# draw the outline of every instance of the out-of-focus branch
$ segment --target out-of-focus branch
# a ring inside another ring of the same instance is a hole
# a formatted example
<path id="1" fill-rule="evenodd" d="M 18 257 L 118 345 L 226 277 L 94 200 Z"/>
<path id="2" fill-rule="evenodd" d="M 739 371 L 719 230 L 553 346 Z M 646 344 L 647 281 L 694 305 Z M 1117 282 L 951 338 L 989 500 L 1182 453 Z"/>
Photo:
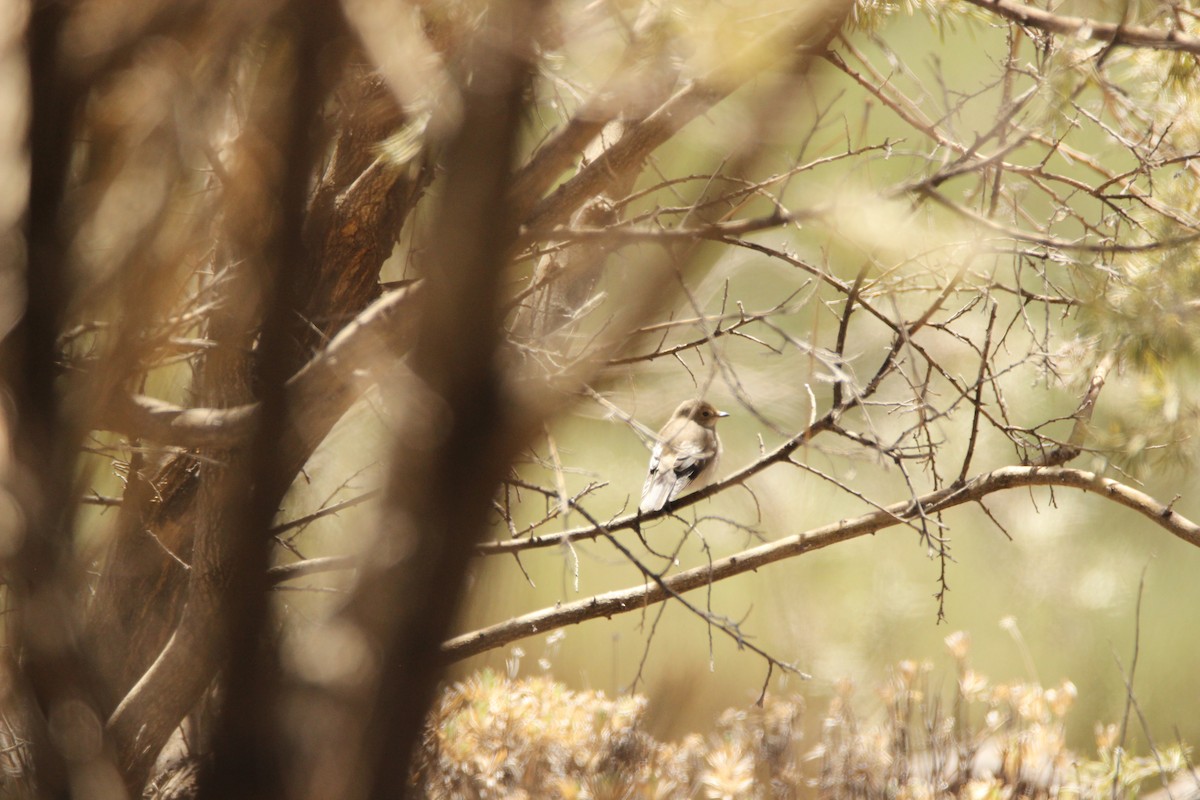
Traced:
<path id="1" fill-rule="evenodd" d="M 1142 26 L 1103 22 L 1089 18 L 1061 15 L 1011 0 L 966 0 L 972 4 L 1015 22 L 1050 33 L 1131 47 L 1178 51 L 1200 55 L 1200 38 L 1188 34 L 1178 30 L 1158 30 Z"/>
<path id="2" fill-rule="evenodd" d="M 77 506 L 63 499 L 77 494 L 77 453 L 82 433 L 61 388 L 56 362 L 58 337 L 74 296 L 68 210 L 77 199 L 70 182 L 78 120 L 90 88 L 85 77 L 72 70 L 61 58 L 70 8 L 57 3 L 6 8 L 8 24 L 21 28 L 25 12 L 23 44 L 29 95 L 0 99 L 27 119 L 28 127 L 14 126 L 5 143 L 27 157 L 26 197 L 7 196 L 18 203 L 0 225 L 0 240 L 21 243 L 0 253 L 0 271 L 8 286 L 0 345 L 0 371 L 5 399 L 0 417 L 5 443 L 0 460 L 0 482 L 9 507 L 0 517 L 0 536 L 7 544 L 0 558 L 0 569 L 14 614 L 5 641 L 21 671 L 11 683 L 13 700 L 28 728 L 12 734 L 31 741 L 33 774 L 15 776 L 4 790 L 20 796 L 67 797 L 87 776 L 112 779 L 113 768 L 98 737 L 92 752 L 81 753 L 75 747 L 84 730 L 93 731 L 105 699 L 92 654 L 80 644 L 81 623 L 78 600 L 83 584 L 75 557 L 74 523 Z M 12 66 L 19 63 L 15 46 L 1 56 Z M 18 41 L 22 34 L 6 32 L 4 38 Z M 54 730 L 55 716 L 64 722 Z"/>
<path id="3" fill-rule="evenodd" d="M 492 3 L 462 55 L 458 75 L 463 115 L 442 156 L 442 191 L 431 231 L 423 301 L 410 362 L 413 380 L 405 397 L 396 397 L 401 422 L 381 504 L 380 549 L 389 554 L 364 572 L 344 615 L 377 650 L 377 666 L 333 722 L 351 731 L 324 760 L 313 797 L 405 795 L 409 766 L 442 668 L 437 646 L 447 634 L 461 600 L 473 543 L 485 532 L 494 495 L 524 437 L 515 421 L 520 412 L 500 370 L 502 275 L 513 250 L 518 222 L 507 205 L 518 138 L 532 66 L 533 40 L 544 21 L 538 4 L 516 0 Z"/>
<path id="4" fill-rule="evenodd" d="M 296 407 L 295 427 L 301 438 L 313 438 L 312 431 L 328 431 L 372 380 L 370 369 L 386 356 L 399 357 L 410 345 L 414 307 L 420 292 L 417 284 L 392 291 L 380 298 L 350 323 L 287 384 L 287 391 Z M 119 397 L 104 423 L 106 429 L 162 444 L 183 447 L 229 447 L 245 441 L 253 427 L 258 410 L 257 403 L 228 408 L 186 408 L 145 396 Z"/>
<path id="5" fill-rule="evenodd" d="M 381 158 L 375 146 L 399 123 L 394 101 L 369 75 L 362 82 L 362 65 L 352 69 L 331 120 L 336 126 L 334 154 L 324 175 L 315 181 L 314 194 L 304 226 L 306 257 L 289 266 L 289 280 L 294 279 L 304 313 L 292 317 L 289 327 L 298 346 L 288 356 L 287 371 L 300 372 L 306 359 L 377 296 L 380 265 L 391 255 L 399 227 L 417 202 L 433 171 L 414 162 L 401 169 Z M 89 635 L 108 670 L 117 695 L 129 691 L 162 650 L 181 615 L 183 575 L 167 552 L 187 556 L 191 547 L 200 477 L 194 457 L 184 452 L 129 482 L 131 487 L 144 487 L 142 504 L 124 503 L 120 531 L 108 553 L 90 608 Z M 315 379 L 311 391 L 289 384 L 289 404 L 307 406 L 303 426 L 291 425 L 278 448 L 293 478 L 360 390 Z M 214 214 L 239 215 L 230 205 L 238 190 L 215 152 L 208 154 L 220 178 Z M 212 35 L 220 40 L 224 24 L 236 25 L 238 36 L 254 37 L 258 28 L 241 9 L 223 8 L 213 14 L 218 24 Z M 208 285 L 219 293 L 230 266 L 219 253 L 213 261 L 219 277 Z M 243 88 L 219 79 L 224 73 L 217 69 L 218 91 L 240 95 Z M 201 406 L 215 407 L 194 384 L 191 392 Z M 334 366 L 324 362 L 308 366 L 321 372 Z M 204 430 L 213 443 L 230 440 Z M 354 362 L 350 370 L 363 367 L 369 360 Z M 375 345 L 366 340 L 360 342 L 367 351 Z M 380 328 L 382 342 L 389 335 Z M 329 50 L 324 56 L 341 57 Z"/>
<path id="6" fill-rule="evenodd" d="M 299 452 L 319 441 L 360 393 L 370 367 L 382 354 L 405 349 L 411 342 L 413 303 L 421 291 L 414 285 L 395 290 L 377 301 L 344 329 L 325 350 L 287 383 L 287 402 L 295 409 L 293 434 L 280 443 L 286 457 L 295 458 Z M 213 623 L 200 603 L 191 603 L 171 640 L 150 669 L 129 692 L 107 723 L 118 739 L 126 743 L 131 774 L 144 775 L 161 743 L 205 686 L 211 681 L 217 660 L 194 658 L 194 651 L 214 633 Z M 136 403 L 149 430 L 178 435 L 183 431 L 210 446 L 228 447 L 247 441 L 236 436 L 246 436 L 254 428 L 257 405 L 245 405 L 230 409 L 181 410 L 177 412 Z M 136 424 L 129 429 L 137 435 L 148 435 Z M 174 421 L 182 418 L 187 425 L 174 425 Z"/>
<path id="7" fill-rule="evenodd" d="M 664 578 L 661 585 L 652 583 L 612 592 L 534 612 L 448 640 L 442 647 L 443 655 L 452 662 L 524 638 L 592 619 L 640 610 L 669 598 L 783 560 L 905 523 L 922 514 L 928 515 L 972 502 L 999 491 L 1016 488 L 1047 486 L 1074 488 L 1102 496 L 1139 513 L 1191 545 L 1200 548 L 1200 526 L 1149 495 L 1131 487 L 1092 472 L 1058 467 L 1007 467 L 977 476 L 963 485 L 952 486 L 851 519 L 842 520 L 731 555 L 723 559 Z"/>
<path id="8" fill-rule="evenodd" d="M 524 218 L 548 189 L 581 155 L 610 122 L 619 119 L 632 120 L 641 116 L 639 108 L 657 108 L 667 99 L 677 79 L 678 66 L 672 64 L 668 53 L 661 52 L 661 44 L 652 33 L 653 28 L 661 23 L 659 10 L 648 6 L 631 32 L 633 39 L 613 75 L 603 87 L 577 109 L 573 116 L 538 147 L 527 163 L 514 174 L 509 200 L 517 219 Z"/>
<path id="9" fill-rule="evenodd" d="M 273 566 L 267 572 L 268 581 L 273 585 L 315 574 L 353 569 L 358 565 L 358 559 L 348 556 L 329 556 L 302 560 L 288 564 Z"/>
<path id="10" fill-rule="evenodd" d="M 313 255 L 302 236 L 310 217 L 310 178 L 325 159 L 325 147 L 313 131 L 330 96 L 336 71 L 321 63 L 350 36 L 340 3 L 335 0 L 284 3 L 264 36 L 273 46 L 263 64 L 258 86 L 250 96 L 242 139 L 269 146 L 280 158 L 274 165 L 240 173 L 240 191 L 264 191 L 278 210 L 252 241 L 241 241 L 242 225 L 227 225 L 227 243 L 233 255 L 253 265 L 262 305 L 258 318 L 246 321 L 257 337 L 249 379 L 260 410 L 251 437 L 218 465 L 211 465 L 200 513 L 205 518 L 196 538 L 191 566 L 188 605 L 192 614 L 209 613 L 214 618 L 213 639 L 206 647 L 214 652 L 222 682 L 218 710 L 212 729 L 212 756 L 200 782 L 199 800 L 251 800 L 285 794 L 287 756 L 280 721 L 281 662 L 268 594 L 272 544 L 271 523 L 295 474 L 291 455 L 279 444 L 298 422 L 298 410 L 288 384 L 297 364 L 312 348 L 297 342 L 292 332 L 312 299 L 329 294 L 299 287 L 297 277 L 325 276 L 321 269 L 292 269 Z M 133 789 L 145 787 L 140 776 Z"/>
<path id="11" fill-rule="evenodd" d="M 537 204 L 523 221 L 526 231 L 541 234 L 556 226 L 563 224 L 584 204 L 639 172 L 649 155 L 679 132 L 686 125 L 721 101 L 753 75 L 745 70 L 737 78 L 720 69 L 716 74 L 702 76 L 684 86 L 644 119 L 628 126 L 622 138 Z M 815 5 L 811 15 L 805 13 L 802 25 L 804 41 L 788 44 L 802 55 L 820 55 L 839 28 L 850 4 L 838 0 L 825 0 Z M 795 36 L 796 30 L 781 31 L 780 36 Z"/>
<path id="12" fill-rule="evenodd" d="M 1076 411 L 1073 415 L 1074 424 L 1067 442 L 1055 448 L 1039 459 L 1032 461 L 1033 465 L 1051 467 L 1061 466 L 1077 457 L 1082 451 L 1097 400 L 1111 370 L 1116 362 L 1116 353 L 1109 352 L 1104 355 L 1093 371 L 1086 390 Z"/>
<path id="13" fill-rule="evenodd" d="M 532 231 L 542 232 L 567 221 L 575 211 L 592 198 L 604 193 L 606 188 L 631 173 L 639 170 L 647 157 L 688 123 L 709 109 L 727 95 L 728 90 L 719 89 L 699 81 L 694 81 L 679 91 L 646 119 L 629 127 L 621 139 L 534 207 L 525 224 Z"/>

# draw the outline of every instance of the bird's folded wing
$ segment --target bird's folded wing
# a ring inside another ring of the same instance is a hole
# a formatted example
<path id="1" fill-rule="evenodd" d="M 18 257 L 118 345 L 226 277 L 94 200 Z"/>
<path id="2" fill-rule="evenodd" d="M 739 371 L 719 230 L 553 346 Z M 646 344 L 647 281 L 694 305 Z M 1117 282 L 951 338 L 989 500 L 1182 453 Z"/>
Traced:
<path id="1" fill-rule="evenodd" d="M 639 510 L 643 512 L 660 510 L 669 498 L 675 482 L 673 472 L 669 464 L 664 469 L 663 458 L 663 446 L 660 442 L 655 447 L 652 453 L 647 477 L 643 487 Z M 671 461 L 671 454 L 667 453 L 667 460 Z"/>
<path id="2" fill-rule="evenodd" d="M 714 454 L 712 449 L 703 447 L 695 443 L 680 443 L 672 448 L 671 461 L 669 468 L 675 475 L 680 491 L 700 473 L 710 461 Z M 668 468 L 664 462 L 663 471 Z"/>
<path id="3" fill-rule="evenodd" d="M 642 512 L 661 509 L 666 503 L 681 494 L 706 467 L 714 455 L 714 451 L 694 443 L 683 442 L 656 445 L 651 459 L 650 470 L 643 488 L 642 499 L 639 508 Z"/>

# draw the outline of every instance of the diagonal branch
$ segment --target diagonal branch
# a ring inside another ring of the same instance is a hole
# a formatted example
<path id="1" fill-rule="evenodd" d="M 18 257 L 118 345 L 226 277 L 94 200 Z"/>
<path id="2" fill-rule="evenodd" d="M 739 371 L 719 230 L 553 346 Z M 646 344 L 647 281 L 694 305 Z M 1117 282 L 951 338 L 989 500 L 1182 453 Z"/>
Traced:
<path id="1" fill-rule="evenodd" d="M 930 514 L 975 501 L 996 492 L 1022 487 L 1055 486 L 1074 488 L 1100 495 L 1137 512 L 1193 546 L 1200 547 L 1200 526 L 1147 494 L 1126 485 L 1091 472 L 1066 468 L 1009 466 L 977 476 L 965 484 L 952 486 L 850 519 L 846 519 L 731 555 L 704 566 L 686 570 L 654 583 L 597 595 L 586 599 L 541 610 L 450 639 L 441 646 L 447 660 L 456 661 L 517 640 L 584 621 L 643 609 L 647 606 L 746 572 L 756 571 L 766 565 L 901 524 L 921 514 Z M 599 529 L 597 535 L 611 531 L 611 527 Z"/>
<path id="2" fill-rule="evenodd" d="M 522 220 L 526 231 L 541 232 L 563 224 L 585 203 L 638 172 L 649 156 L 695 118 L 704 114 L 736 90 L 751 74 L 736 76 L 719 69 L 688 83 L 644 119 L 630 126 L 619 140 L 553 192 L 540 200 Z M 805 41 L 797 45 L 795 51 L 802 60 L 822 54 L 840 26 L 848 7 L 846 3 L 828 1 L 822 4 L 813 4 Z M 792 31 L 784 31 L 781 35 L 790 36 Z"/>
<path id="3" fill-rule="evenodd" d="M 647 118 L 629 129 L 623 137 L 600 156 L 535 205 L 526 222 L 528 229 L 541 230 L 566 222 L 573 212 L 590 199 L 599 195 L 619 177 L 638 171 L 647 157 L 689 122 L 707 111 L 729 93 L 700 81 L 695 81 L 679 91 Z"/>
<path id="4" fill-rule="evenodd" d="M 1033 462 L 1036 466 L 1060 466 L 1076 458 L 1082 451 L 1099 394 L 1116 362 L 1116 355 L 1111 352 L 1103 356 L 1094 369 L 1083 397 L 1076 411 L 1072 416 L 1074 423 L 1068 441 L 1047 453 L 1040 459 Z"/>
<path id="5" fill-rule="evenodd" d="M 592 540 L 619 530 L 637 528 L 643 523 L 676 513 L 731 486 L 740 484 L 773 464 L 786 461 L 793 452 L 807 445 L 817 434 L 835 429 L 837 419 L 844 410 L 844 406 L 829 412 L 761 458 L 723 479 L 674 500 L 661 510 L 618 517 L 603 525 L 591 524 L 561 532 L 520 539 L 484 542 L 476 546 L 476 555 L 497 555 L 562 545 L 582 540 Z"/>
<path id="6" fill-rule="evenodd" d="M 310 438 L 310 431 L 326 431 L 349 407 L 369 382 L 369 367 L 384 351 L 403 352 L 410 343 L 412 309 L 420 293 L 419 285 L 410 285 L 384 295 L 343 328 L 333 341 L 287 382 L 287 393 L 296 410 L 296 425 L 303 438 Z M 185 447 L 232 447 L 243 443 L 254 427 L 259 405 L 247 404 L 230 408 L 186 408 L 145 396 L 118 398 L 104 423 L 106 429 L 163 444 Z"/>
<path id="7" fill-rule="evenodd" d="M 1083 17 L 1060 15 L 1011 0 L 967 0 L 972 4 L 1018 23 L 1047 32 L 1070 37 L 1133 47 L 1163 50 L 1173 50 L 1200 55 L 1200 38 L 1175 30 L 1158 30 L 1143 26 L 1109 23 Z"/>

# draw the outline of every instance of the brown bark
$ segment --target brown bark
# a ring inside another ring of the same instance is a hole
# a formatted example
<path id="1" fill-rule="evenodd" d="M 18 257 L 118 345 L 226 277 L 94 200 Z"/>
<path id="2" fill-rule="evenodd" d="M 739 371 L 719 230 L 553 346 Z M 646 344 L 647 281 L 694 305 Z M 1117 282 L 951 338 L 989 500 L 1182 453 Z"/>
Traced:
<path id="1" fill-rule="evenodd" d="M 92 632 L 108 676 L 120 694 L 128 690 L 161 650 L 179 617 L 183 568 L 170 554 L 189 561 L 198 473 L 193 455 L 183 454 L 170 459 L 146 479 L 155 487 L 124 510 L 119 534 L 107 557 L 92 609 Z M 310 274 L 306 318 L 320 323 L 321 334 L 309 333 L 297 355 L 310 355 L 377 295 L 379 268 L 390 254 L 397 232 L 430 176 L 426 169 L 410 175 L 373 162 L 359 175 L 344 168 L 326 176 L 313 201 L 328 203 L 326 224 L 308 223 L 309 239 L 322 230 L 320 251 L 312 252 L 299 274 Z M 359 111 L 351 115 L 339 139 L 363 142 L 388 130 L 387 119 L 395 119 L 395 113 Z M 323 435 L 309 431 L 304 446 L 291 447 L 291 475 L 295 475 Z M 359 153 L 371 149 L 360 145 Z"/>
<path id="2" fill-rule="evenodd" d="M 363 158 L 400 120 L 399 113 L 379 82 L 354 71 L 344 94 L 347 109 L 332 159 L 310 201 L 305 228 L 306 256 L 283 280 L 296 280 L 305 317 L 292 330 L 294 346 L 288 370 L 298 371 L 307 358 L 378 295 L 378 275 L 403 222 L 432 174 L 425 168 L 398 170 L 380 160 Z M 126 695 L 145 674 L 180 625 L 189 577 L 182 564 L 193 560 L 193 542 L 205 515 L 199 499 L 204 494 L 205 472 L 192 452 L 174 455 L 130 482 L 116 538 L 107 555 L 90 613 L 89 636 L 113 694 L 110 703 Z M 330 409 L 346 410 L 352 397 L 334 394 L 333 403 L 319 404 L 327 413 L 307 418 L 309 425 L 288 427 L 279 443 L 281 458 L 275 488 L 276 506 L 294 477 L 340 415 L 328 414 Z M 196 396 L 201 403 L 218 409 L 250 401 L 248 362 L 220 371 L 209 356 L 208 377 L 198 377 Z M 180 702 L 165 705 L 162 699 L 136 698 L 159 706 L 177 719 L 167 727 L 158 722 L 153 739 L 158 745 L 188 706 L 183 699 L 194 699 L 212 677 L 212 664 L 184 658 L 173 663 L 187 667 L 192 678 L 183 680 L 186 690 L 170 689 Z M 138 728 L 137 705 L 126 704 L 113 729 Z M 176 647 L 194 650 L 203 640 L 203 632 L 182 630 Z M 241 354 L 249 351 L 245 339 L 232 346 Z M 139 744 L 136 759 L 154 758 Z M 142 759 L 134 762 L 139 771 L 149 765 Z"/>

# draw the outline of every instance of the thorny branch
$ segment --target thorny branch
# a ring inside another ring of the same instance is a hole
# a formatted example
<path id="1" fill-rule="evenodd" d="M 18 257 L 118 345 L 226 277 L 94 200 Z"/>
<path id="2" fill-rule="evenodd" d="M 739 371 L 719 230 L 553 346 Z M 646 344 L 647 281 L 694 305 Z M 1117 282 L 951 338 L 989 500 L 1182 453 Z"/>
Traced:
<path id="1" fill-rule="evenodd" d="M 935 513 L 976 501 L 999 491 L 1036 486 L 1068 487 L 1100 495 L 1137 512 L 1174 535 L 1196 547 L 1200 547 L 1200 525 L 1180 515 L 1166 505 L 1136 489 L 1088 471 L 1057 467 L 1007 467 L 977 476 L 966 483 L 901 502 L 861 516 L 818 527 L 716 560 L 710 565 L 681 571 L 646 585 L 614 591 L 526 614 L 490 627 L 457 636 L 443 644 L 442 651 L 447 659 L 456 660 L 521 639 L 584 621 L 634 611 L 733 576 L 756 571 L 769 564 L 791 558 L 904 523 L 922 513 Z M 598 534 L 610 535 L 612 526 L 595 525 Z"/>
<path id="2" fill-rule="evenodd" d="M 975 5 L 1021 24 L 1050 33 L 1131 47 L 1164 50 L 1176 50 L 1200 56 L 1200 37 L 1193 36 L 1176 29 L 1158 30 L 1142 26 L 1103 22 L 1092 19 L 1058 14 L 1012 0 L 967 0 Z"/>

